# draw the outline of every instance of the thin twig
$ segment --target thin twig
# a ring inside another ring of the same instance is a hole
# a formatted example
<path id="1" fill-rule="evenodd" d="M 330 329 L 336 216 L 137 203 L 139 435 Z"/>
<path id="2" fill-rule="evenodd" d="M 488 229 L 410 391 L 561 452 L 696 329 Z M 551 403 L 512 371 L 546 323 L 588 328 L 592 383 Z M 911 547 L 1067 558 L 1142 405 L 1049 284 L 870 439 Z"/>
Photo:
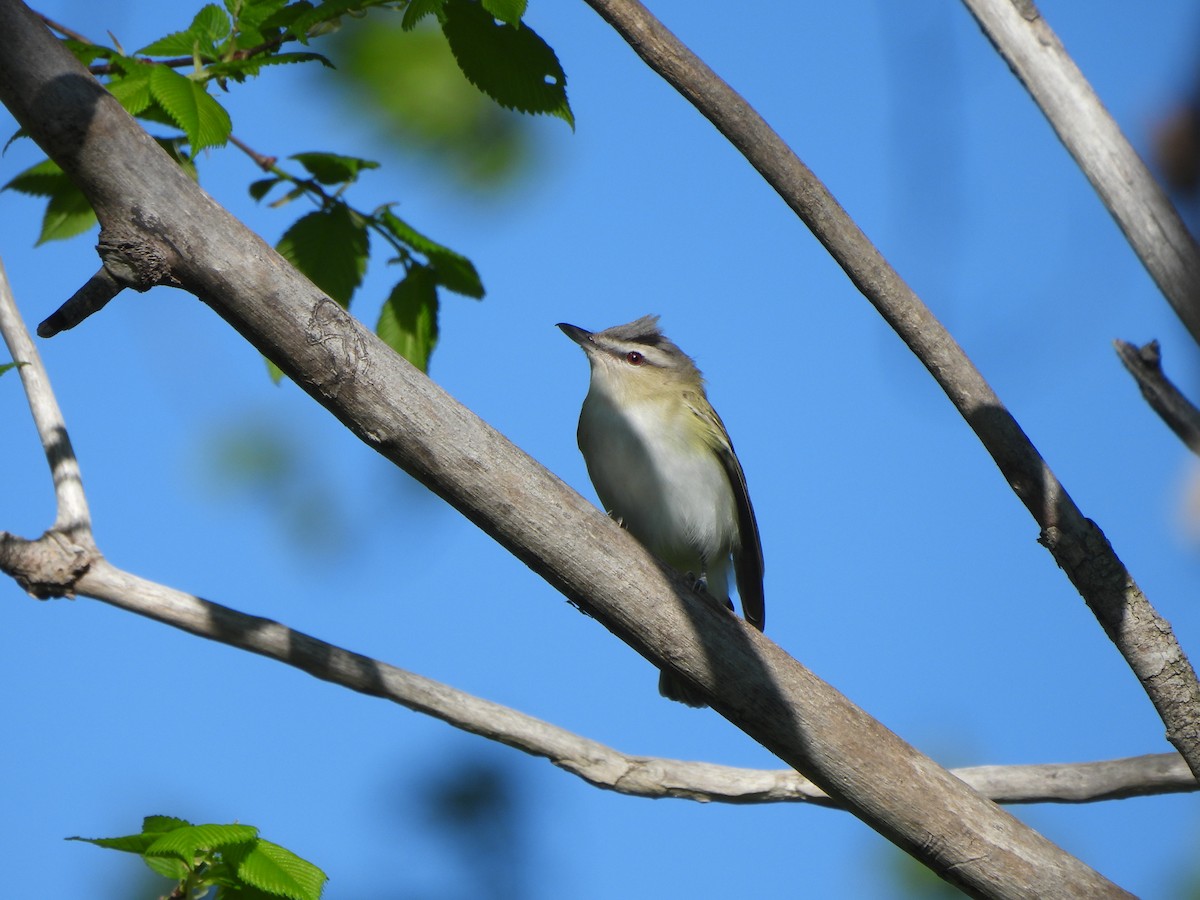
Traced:
<path id="1" fill-rule="evenodd" d="M 1160 348 L 1157 340 L 1140 347 L 1118 339 L 1114 344 L 1121 361 L 1137 382 L 1142 394 L 1151 407 L 1176 434 L 1194 454 L 1200 455 L 1200 411 L 1166 376 L 1162 369 Z"/>
<path id="2" fill-rule="evenodd" d="M 1040 540 L 1052 553 L 1137 676 L 1167 728 L 1167 737 L 1200 777 L 1200 681 L 1166 621 L 1152 607 L 1096 524 L 1084 516 L 1004 405 L 955 340 L 880 253 L 823 184 L 753 108 L 636 0 L 586 0 L 630 45 L 649 67 L 671 84 L 735 146 L 800 217 L 865 296 L 927 368 L 968 423 L 1041 528 Z"/>
<path id="3" fill-rule="evenodd" d="M 214 641 L 262 655 L 348 689 L 381 698 L 438 719 L 458 728 L 547 760 L 595 786 L 633 796 L 738 804 L 803 802 L 834 808 L 843 807 L 810 781 L 792 770 L 760 770 L 627 754 L 511 708 L 474 696 L 445 684 L 314 638 L 270 619 L 248 615 L 122 571 L 99 558 L 72 583 L 74 592 Z M 951 772 L 985 796 L 1002 803 L 1079 803 L 1158 794 L 1191 792 L 1200 789 L 1181 757 L 1172 753 L 1090 763 L 968 767 Z"/>
<path id="4" fill-rule="evenodd" d="M 55 488 L 57 511 L 52 531 L 60 533 L 84 548 L 93 549 L 90 514 L 80 475 L 78 463 L 69 439 L 62 413 L 52 389 L 44 365 L 19 313 L 3 264 L 0 259 L 0 329 L 13 360 L 22 364 L 19 369 L 36 427 L 49 463 Z"/>

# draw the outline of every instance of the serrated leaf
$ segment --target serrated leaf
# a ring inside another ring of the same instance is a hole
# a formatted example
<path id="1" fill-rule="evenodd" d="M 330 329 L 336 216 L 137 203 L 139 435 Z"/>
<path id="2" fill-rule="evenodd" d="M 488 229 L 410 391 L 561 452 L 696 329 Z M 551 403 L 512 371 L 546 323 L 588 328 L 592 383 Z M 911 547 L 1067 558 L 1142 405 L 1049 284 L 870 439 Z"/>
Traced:
<path id="1" fill-rule="evenodd" d="M 136 55 L 155 56 L 191 56 L 198 53 L 209 58 L 216 57 L 216 45 L 225 40 L 230 34 L 231 26 L 229 15 L 220 7 L 213 4 L 208 4 L 200 9 L 187 29 L 169 34 L 136 51 Z"/>
<path id="2" fill-rule="evenodd" d="M 365 224 L 350 212 L 344 204 L 335 204 L 327 209 L 309 213 L 291 226 L 276 245 L 278 251 L 329 296 L 344 307 L 348 307 L 352 294 L 361 282 L 365 270 L 369 248 L 369 240 Z"/>
<path id="3" fill-rule="evenodd" d="M 173 856 L 190 865 L 201 850 L 209 851 L 252 841 L 257 838 L 257 829 L 252 826 L 236 824 L 205 824 L 180 827 L 159 835 L 144 851 L 146 857 Z"/>
<path id="4" fill-rule="evenodd" d="M 150 86 L 153 97 L 187 136 L 193 157 L 201 148 L 225 144 L 231 132 L 231 121 L 225 109 L 210 96 L 200 84 L 182 76 L 165 66 L 155 66 L 151 74 Z"/>
<path id="5" fill-rule="evenodd" d="M 320 152 L 306 152 L 292 155 L 290 158 L 298 162 L 320 183 L 326 185 L 333 185 L 355 181 L 362 170 L 379 168 L 379 163 L 371 160 Z"/>
<path id="6" fill-rule="evenodd" d="M 229 15 L 220 7 L 215 4 L 208 4 L 200 9 L 189 26 L 188 31 L 211 44 L 216 44 L 225 40 L 231 34 L 231 24 Z"/>
<path id="7" fill-rule="evenodd" d="M 194 823 L 177 817 L 158 815 L 145 816 L 143 823 L 143 832 L 149 834 L 163 833 L 183 827 L 189 827 Z"/>
<path id="8" fill-rule="evenodd" d="M 190 867 L 181 860 L 173 857 L 152 857 L 142 856 L 142 862 L 155 873 L 177 882 L 181 881 L 189 875 Z"/>
<path id="9" fill-rule="evenodd" d="M 119 58 L 120 54 L 110 48 L 84 41 L 79 41 L 69 38 L 64 38 L 61 42 L 76 58 L 82 64 L 87 66 L 99 59 L 114 59 Z"/>
<path id="10" fill-rule="evenodd" d="M 248 885 L 273 895 L 294 900 L 318 900 L 327 878 L 322 870 L 283 847 L 260 838 L 252 844 L 225 855 L 239 879 Z"/>
<path id="11" fill-rule="evenodd" d="M 232 16 L 236 15 L 236 26 L 238 30 L 244 33 L 249 29 L 259 30 L 273 16 L 288 5 L 289 0 L 225 0 L 226 8 Z"/>
<path id="12" fill-rule="evenodd" d="M 257 55 L 250 57 L 212 63 L 206 67 L 206 73 L 213 78 L 227 77 L 241 82 L 245 77 L 257 75 L 262 68 L 269 66 L 295 64 L 307 62 L 319 62 L 327 68 L 334 68 L 333 63 L 324 55 L 312 52 L 273 53 L 271 56 Z"/>
<path id="13" fill-rule="evenodd" d="M 502 106 L 523 112 L 553 115 L 563 119 L 574 128 L 574 120 L 566 96 L 566 77 L 552 49 L 527 24 L 518 28 L 506 23 L 500 24 L 481 4 L 468 0 L 446 0 L 442 28 L 458 65 L 470 82 Z"/>
<path id="14" fill-rule="evenodd" d="M 112 838 L 85 838 L 76 836 L 66 838 L 66 840 L 89 843 L 100 847 L 138 854 L 144 853 L 145 849 L 151 845 L 158 836 L 143 833 Z"/>
<path id="15" fill-rule="evenodd" d="M 293 23 L 301 16 L 313 10 L 313 4 L 307 0 L 296 0 L 296 2 L 286 4 L 269 15 L 260 23 L 261 27 L 271 29 L 289 29 Z"/>
<path id="16" fill-rule="evenodd" d="M 51 196 L 59 190 L 63 182 L 70 182 L 67 177 L 56 163 L 47 158 L 18 174 L 5 185 L 1 190 L 12 190 L 34 196 Z"/>
<path id="17" fill-rule="evenodd" d="M 177 31 L 169 34 L 135 51 L 136 56 L 191 56 L 196 48 L 196 37 L 187 31 Z"/>
<path id="18" fill-rule="evenodd" d="M 414 266 L 403 281 L 397 284 L 383 306 L 376 330 L 381 339 L 421 371 L 428 371 L 429 360 L 436 345 L 438 334 L 437 316 L 438 312 L 438 299 L 435 279 L 431 270 L 422 266 Z"/>
<path id="19" fill-rule="evenodd" d="M 423 19 L 430 15 L 435 15 L 441 20 L 445 0 L 411 0 L 402 16 L 401 27 L 403 31 L 410 31 Z"/>
<path id="20" fill-rule="evenodd" d="M 288 27 L 294 36 L 303 43 L 307 44 L 307 39 L 310 35 L 323 34 L 336 28 L 337 20 L 343 15 L 362 6 L 361 0 L 326 0 L 293 19 Z"/>
<path id="21" fill-rule="evenodd" d="M 105 86 L 109 91 L 131 115 L 138 115 L 147 109 L 153 101 L 150 84 L 152 66 L 139 63 L 125 67 L 122 74 L 113 76 Z"/>
<path id="22" fill-rule="evenodd" d="M 485 291 L 477 271 L 469 259 L 425 236 L 387 209 L 378 216 L 380 223 L 395 237 L 426 257 L 438 283 L 452 291 L 478 299 L 484 297 Z"/>
<path id="23" fill-rule="evenodd" d="M 515 27 L 519 27 L 527 6 L 527 0 L 482 0 L 482 5 L 487 12 L 497 19 Z"/>
<path id="24" fill-rule="evenodd" d="M 11 189 L 29 195 L 47 197 L 48 200 L 37 245 L 53 240 L 69 238 L 85 232 L 96 223 L 96 217 L 86 197 L 52 160 L 46 159 L 18 174 L 4 186 L 3 190 Z"/>
<path id="25" fill-rule="evenodd" d="M 42 229 L 37 241 L 38 245 L 54 240 L 63 240 L 86 232 L 98 223 L 89 201 L 68 179 L 61 190 L 50 197 L 43 219 Z"/>

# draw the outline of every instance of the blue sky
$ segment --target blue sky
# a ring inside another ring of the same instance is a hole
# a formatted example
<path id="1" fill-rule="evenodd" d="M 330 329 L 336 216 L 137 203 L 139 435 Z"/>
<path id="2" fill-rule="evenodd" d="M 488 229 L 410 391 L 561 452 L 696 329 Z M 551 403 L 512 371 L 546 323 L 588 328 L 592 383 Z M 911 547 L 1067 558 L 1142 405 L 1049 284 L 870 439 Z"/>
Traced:
<path id="1" fill-rule="evenodd" d="M 1130 672 L 1037 539 L 1037 528 L 938 388 L 793 215 L 714 129 L 650 72 L 585 4 L 533 2 L 527 18 L 563 61 L 578 128 L 539 120 L 537 174 L 498 200 L 451 191 L 424 163 L 387 144 L 319 83 L 323 72 L 275 71 L 227 96 L 237 135 L 275 156 L 316 149 L 370 156 L 385 163 L 354 190 L 361 207 L 398 199 L 406 219 L 474 260 L 489 291 L 484 302 L 446 298 L 431 376 L 584 495 L 594 497 L 573 439 L 587 363 L 554 322 L 601 328 L 650 312 L 702 368 L 746 470 L 763 534 L 770 637 L 902 736 L 947 765 L 1076 761 L 1167 751 L 1162 725 Z M 39 603 L 2 584 L 0 797 L 7 892 L 14 896 L 123 896 L 137 861 L 61 838 L 128 833 L 149 813 L 252 824 L 329 872 L 328 898 L 473 896 L 464 864 L 430 826 L 417 798 L 469 760 L 500 766 L 519 788 L 524 897 L 897 896 L 888 844 L 846 814 L 797 806 L 755 808 L 637 800 L 599 791 L 546 764 L 395 707 L 87 600 Z M 779 762 L 718 716 L 661 701 L 652 668 L 423 488 L 390 469 L 294 387 L 271 385 L 256 353 L 203 305 L 175 290 L 121 297 L 82 327 L 40 344 L 81 460 L 100 546 L 116 565 L 532 713 L 630 753 L 774 768 Z M 1197 384 L 1197 351 L 1045 121 L 962 7 L 941 3 L 742 4 L 738 15 L 665 0 L 654 11 L 774 124 L 965 347 L 1087 515 L 1096 521 L 1186 648 L 1199 648 L 1197 521 L 1185 512 L 1200 483 L 1195 462 L 1145 405 L 1110 348 L 1113 338 L 1162 341 L 1167 368 L 1185 388 Z M 1145 6 L 1060 0 L 1041 9 L 1134 144 L 1145 153 L 1153 126 L 1186 92 L 1195 67 L 1200 12 L 1183 0 Z M 1146 897 L 1176 897 L 1200 833 L 1195 797 L 1158 797 L 1087 806 L 1015 808 L 1018 816 L 1131 891 Z M 34 250 L 39 204 L 0 194 L 0 252 L 27 319 L 39 322 L 97 268 L 91 236 Z M 0 455 L 1 528 L 33 537 L 53 521 L 52 493 L 17 379 L 0 379 L 8 429 Z M 289 529 L 268 508 L 277 495 L 232 487 L 213 473 L 219 438 L 251 424 L 283 435 L 294 448 L 302 489 L 284 500 L 316 514 Z M 40 6 L 51 17 L 134 48 L 187 22 L 166 4 L 63 1 Z M 244 189 L 258 172 L 232 150 L 202 163 L 203 186 L 272 243 L 296 215 L 255 206 Z M 369 322 L 392 274 L 376 264 L 362 292 Z M 0 160 L 3 182 L 37 158 L 25 141 Z"/>

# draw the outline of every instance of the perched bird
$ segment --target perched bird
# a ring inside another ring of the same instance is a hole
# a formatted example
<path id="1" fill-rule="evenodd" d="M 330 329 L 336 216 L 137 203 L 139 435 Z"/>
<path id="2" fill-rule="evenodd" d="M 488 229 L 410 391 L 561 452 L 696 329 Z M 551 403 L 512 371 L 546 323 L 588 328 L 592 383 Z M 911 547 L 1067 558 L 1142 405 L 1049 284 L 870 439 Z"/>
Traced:
<path id="1" fill-rule="evenodd" d="M 563 322 L 557 326 L 584 349 L 590 363 L 591 379 L 578 424 L 578 443 L 602 506 L 653 554 L 682 573 L 698 579 L 709 595 L 733 609 L 729 598 L 728 571 L 731 558 L 745 619 L 760 630 L 764 629 L 763 559 L 759 533 L 744 474 L 722 421 L 708 401 L 702 376 L 692 359 L 660 331 L 657 316 L 648 316 L 595 333 Z M 683 680 L 663 670 L 658 688 L 663 696 L 696 707 L 707 706 L 707 700 Z"/>

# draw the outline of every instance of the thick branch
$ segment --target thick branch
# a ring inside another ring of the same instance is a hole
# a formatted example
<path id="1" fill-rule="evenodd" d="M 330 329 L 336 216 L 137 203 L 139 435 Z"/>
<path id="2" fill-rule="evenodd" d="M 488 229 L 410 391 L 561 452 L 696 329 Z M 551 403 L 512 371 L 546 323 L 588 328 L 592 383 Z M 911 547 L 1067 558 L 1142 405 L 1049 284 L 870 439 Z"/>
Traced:
<path id="1" fill-rule="evenodd" d="M 892 734 L 769 641 L 728 613 L 695 596 L 683 579 L 657 562 L 615 524 L 402 360 L 194 185 L 17 0 L 0 0 L 0 97 L 17 119 L 88 196 L 106 232 L 128 228 L 167 260 L 171 272 L 363 440 L 422 481 L 655 665 L 677 672 L 711 697 L 713 708 L 845 804 L 848 809 L 943 876 L 979 897 L 1126 897 L 1126 893 L 982 797 Z"/>
<path id="2" fill-rule="evenodd" d="M 1167 727 L 1167 737 L 1200 776 L 1200 682 L 1167 622 L 1155 611 L 1096 525 L 1083 515 L 1007 409 L 945 328 L 880 254 L 826 188 L 758 114 L 636 0 L 586 0 L 629 44 L 648 65 L 676 88 L 732 142 L 806 224 L 853 281 L 932 374 L 993 457 L 1008 482 L 1042 528 L 1041 542 L 1050 550 L 1135 673 Z"/>
<path id="3" fill-rule="evenodd" d="M 1194 340 L 1200 343 L 1200 250 L 1171 203 L 1031 0 L 962 0 L 1031 95 L 1063 143 L 1089 180 Z"/>
<path id="4" fill-rule="evenodd" d="M 1200 409 L 1193 405 L 1166 376 L 1162 368 L 1160 348 L 1156 340 L 1141 347 L 1119 340 L 1114 342 L 1119 357 L 1136 381 L 1144 397 L 1152 408 L 1186 445 L 1194 453 L 1200 456 Z"/>

